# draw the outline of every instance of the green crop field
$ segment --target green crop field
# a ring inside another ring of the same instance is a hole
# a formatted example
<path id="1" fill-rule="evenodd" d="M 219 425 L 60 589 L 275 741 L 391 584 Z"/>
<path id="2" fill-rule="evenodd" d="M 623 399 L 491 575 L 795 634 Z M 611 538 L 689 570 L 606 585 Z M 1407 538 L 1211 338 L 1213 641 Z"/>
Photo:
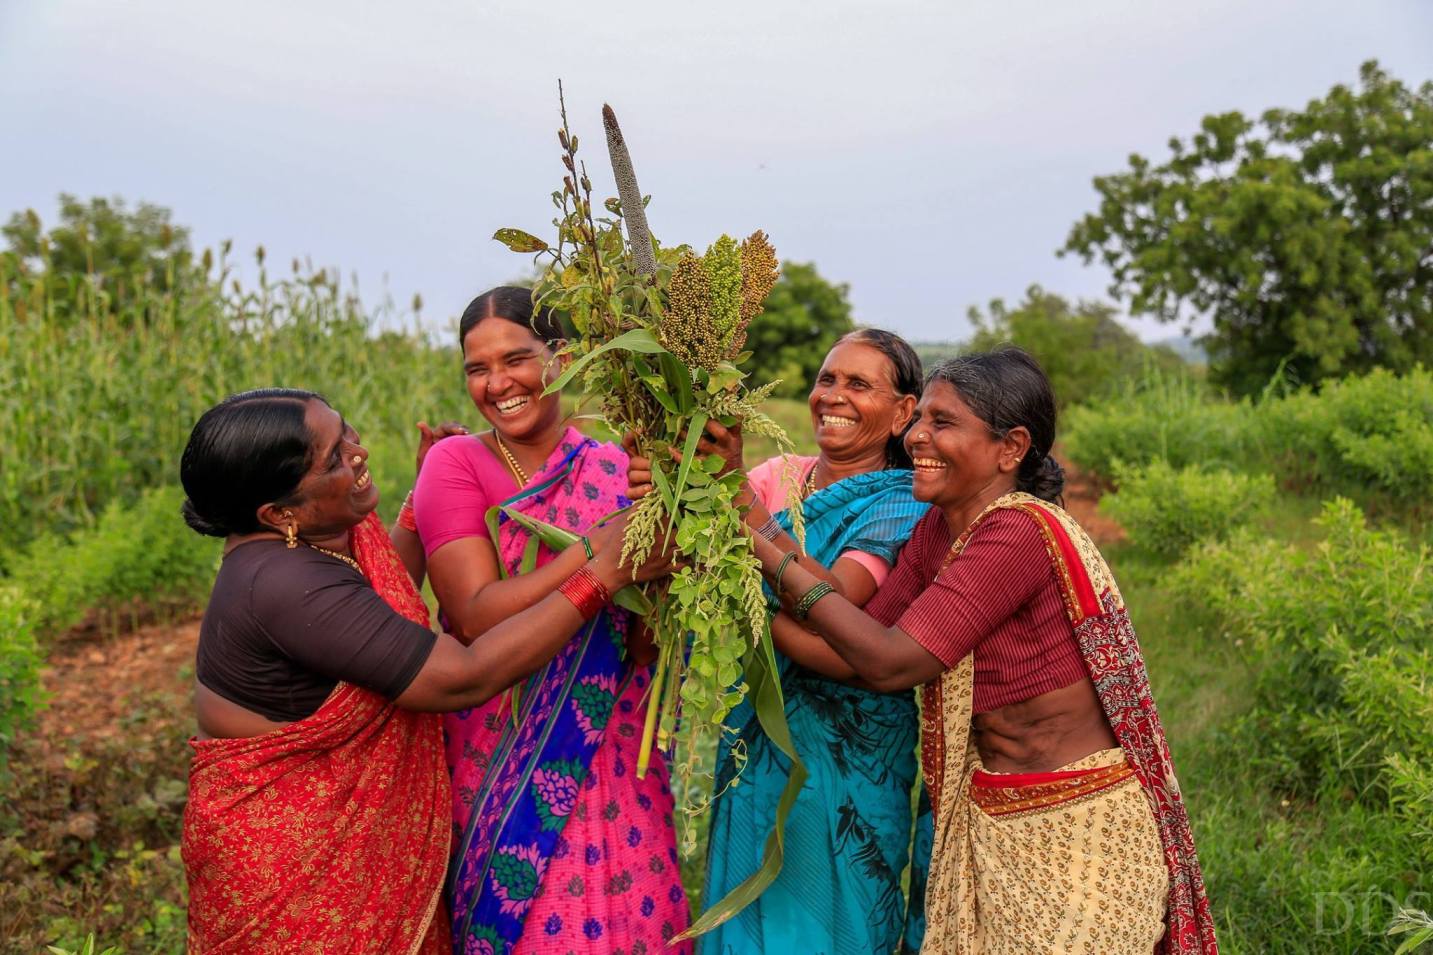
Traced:
<path id="1" fill-rule="evenodd" d="M 1063 454 L 1103 496 L 1097 516 L 1113 528 L 1107 550 L 1139 629 L 1182 777 L 1225 950 L 1248 953 L 1369 951 L 1401 905 L 1427 908 L 1433 880 L 1433 600 L 1428 503 L 1433 494 L 1433 373 L 1376 371 L 1311 389 L 1273 387 L 1256 400 L 1223 398 L 1198 374 L 1164 364 L 1123 378 L 1091 399 L 1070 399 L 1061 430 Z M 184 950 L 183 881 L 177 847 L 185 790 L 192 624 L 212 579 L 218 543 L 192 534 L 178 517 L 177 456 L 195 417 L 218 397 L 262 384 L 321 390 L 361 431 L 390 516 L 410 483 L 416 420 L 458 419 L 477 427 L 449 334 L 367 313 L 326 274 L 297 273 L 244 290 L 218 265 L 168 287 L 103 288 L 84 282 L 63 287 L 13 267 L 0 278 L 0 462 L 0 766 L 9 795 L 0 814 L 0 933 L 28 952 L 50 943 L 75 948 L 89 932 L 129 953 Z M 802 450 L 813 448 L 805 402 L 775 399 L 769 408 Z M 699 821 L 684 872 L 695 896 L 702 872 Z M 132 683 L 94 678 L 117 660 L 149 676 Z M 772 452 L 753 441 L 749 464 Z"/>

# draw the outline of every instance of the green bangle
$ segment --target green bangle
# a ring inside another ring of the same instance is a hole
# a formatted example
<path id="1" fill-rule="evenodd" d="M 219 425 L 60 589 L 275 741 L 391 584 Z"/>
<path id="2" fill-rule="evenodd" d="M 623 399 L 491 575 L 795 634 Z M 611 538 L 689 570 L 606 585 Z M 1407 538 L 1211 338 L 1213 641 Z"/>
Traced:
<path id="1" fill-rule="evenodd" d="M 586 556 L 588 560 L 593 559 L 595 555 L 590 540 L 586 535 L 580 537 L 581 542 Z"/>
<path id="2" fill-rule="evenodd" d="M 779 595 L 782 588 L 782 578 L 788 567 L 791 562 L 797 559 L 797 554 L 794 550 L 785 554 L 774 576 L 774 590 Z"/>
<path id="3" fill-rule="evenodd" d="M 835 587 L 824 581 L 820 581 L 807 591 L 793 610 L 793 614 L 797 620 L 805 621 L 814 605 L 823 597 L 833 592 Z"/>

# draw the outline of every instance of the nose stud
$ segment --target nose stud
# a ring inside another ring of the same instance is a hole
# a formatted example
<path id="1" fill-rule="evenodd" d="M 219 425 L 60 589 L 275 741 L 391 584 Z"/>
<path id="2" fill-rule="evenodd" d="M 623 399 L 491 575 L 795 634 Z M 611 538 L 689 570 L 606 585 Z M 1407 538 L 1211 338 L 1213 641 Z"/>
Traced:
<path id="1" fill-rule="evenodd" d="M 914 435 L 915 440 L 929 440 L 929 434 L 925 432 L 919 432 Z"/>
<path id="2" fill-rule="evenodd" d="M 362 457 L 359 455 L 354 455 L 351 460 L 352 460 L 352 464 L 356 466 L 362 463 Z"/>

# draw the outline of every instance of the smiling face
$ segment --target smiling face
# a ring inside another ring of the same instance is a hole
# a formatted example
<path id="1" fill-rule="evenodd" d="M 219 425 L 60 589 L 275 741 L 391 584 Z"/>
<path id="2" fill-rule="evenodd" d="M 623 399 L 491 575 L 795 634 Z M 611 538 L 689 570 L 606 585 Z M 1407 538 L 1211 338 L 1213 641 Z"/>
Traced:
<path id="1" fill-rule="evenodd" d="M 831 349 L 817 375 L 808 400 L 815 437 L 824 457 L 841 459 L 854 459 L 882 452 L 890 438 L 900 434 L 909 420 L 915 404 L 915 397 L 896 394 L 892 363 L 879 349 L 859 341 L 842 341 Z"/>
<path id="2" fill-rule="evenodd" d="M 368 452 L 359 442 L 359 435 L 337 412 L 322 401 L 313 400 L 308 403 L 305 415 L 305 425 L 312 436 L 309 468 L 293 495 L 300 503 L 284 508 L 265 507 L 271 511 L 266 522 L 282 531 L 285 521 L 274 513 L 292 512 L 303 538 L 316 539 L 338 535 L 359 523 L 378 506 L 379 492 L 367 467 Z"/>
<path id="3" fill-rule="evenodd" d="M 555 426 L 561 415 L 560 394 L 543 396 L 543 391 L 557 375 L 559 367 L 552 350 L 526 327 L 502 318 L 487 318 L 477 323 L 466 335 L 463 342 L 464 369 L 468 391 L 477 409 L 505 439 L 519 441 L 538 435 Z"/>
<path id="4" fill-rule="evenodd" d="M 1014 489 L 1020 460 L 1029 449 L 1030 440 L 1027 428 L 1016 427 L 1003 437 L 997 435 L 963 400 L 956 389 L 947 382 L 936 379 L 927 384 L 916 410 L 915 420 L 906 436 L 906 446 L 914 462 L 913 493 L 916 499 L 945 508 L 962 505 L 972 500 L 997 497 Z"/>

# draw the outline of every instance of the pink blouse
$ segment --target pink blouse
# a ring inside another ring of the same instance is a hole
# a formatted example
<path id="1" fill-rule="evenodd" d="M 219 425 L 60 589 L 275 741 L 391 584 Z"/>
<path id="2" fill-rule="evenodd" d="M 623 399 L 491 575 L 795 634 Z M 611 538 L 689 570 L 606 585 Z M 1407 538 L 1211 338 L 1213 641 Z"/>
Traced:
<path id="1" fill-rule="evenodd" d="M 768 510 L 774 513 L 787 508 L 787 488 L 793 485 L 799 488 L 818 460 L 815 456 L 786 455 L 774 457 L 751 469 L 748 473 L 748 480 L 754 494 Z M 890 571 L 890 565 L 878 556 L 857 550 L 848 550 L 839 556 L 852 559 L 867 570 L 878 587 L 883 583 Z"/>
<path id="2" fill-rule="evenodd" d="M 433 446 L 424 461 L 414 492 L 414 514 L 425 555 L 429 557 L 447 542 L 470 537 L 490 538 L 485 519 L 488 509 L 516 494 L 519 489 L 508 467 L 474 434 L 446 438 Z"/>

